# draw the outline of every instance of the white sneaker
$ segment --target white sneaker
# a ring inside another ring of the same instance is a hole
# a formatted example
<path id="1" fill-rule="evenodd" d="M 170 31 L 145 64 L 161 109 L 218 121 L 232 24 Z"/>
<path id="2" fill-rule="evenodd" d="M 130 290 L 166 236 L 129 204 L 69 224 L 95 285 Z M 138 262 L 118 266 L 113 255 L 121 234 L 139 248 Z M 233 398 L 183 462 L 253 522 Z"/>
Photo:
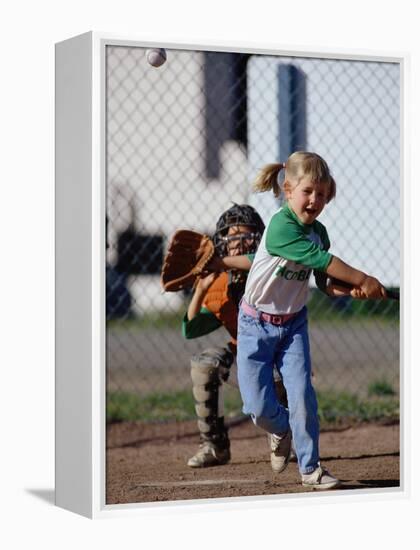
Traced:
<path id="1" fill-rule="evenodd" d="M 341 483 L 338 479 L 333 476 L 322 466 L 318 466 L 318 468 L 313 472 L 309 474 L 302 474 L 302 485 L 306 487 L 310 487 L 314 489 L 321 490 L 331 489 L 338 487 Z"/>
<path id="2" fill-rule="evenodd" d="M 230 461 L 231 456 L 229 448 L 222 449 L 218 447 L 212 442 L 205 442 L 200 445 L 198 452 L 192 457 L 188 460 L 187 465 L 192 468 L 200 468 L 212 466 L 223 465 Z"/>
<path id="3" fill-rule="evenodd" d="M 277 473 L 284 471 L 287 466 L 290 459 L 291 448 L 292 434 L 290 430 L 282 435 L 273 434 L 269 434 L 270 445 L 271 455 L 270 453 L 271 464 L 272 470 Z"/>

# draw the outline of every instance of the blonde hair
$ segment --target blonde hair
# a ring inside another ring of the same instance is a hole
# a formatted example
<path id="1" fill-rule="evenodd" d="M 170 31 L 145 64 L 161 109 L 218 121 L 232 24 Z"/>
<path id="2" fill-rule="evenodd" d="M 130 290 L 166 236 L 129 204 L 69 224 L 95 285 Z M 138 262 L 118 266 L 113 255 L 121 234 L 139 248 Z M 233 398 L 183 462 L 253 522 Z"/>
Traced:
<path id="1" fill-rule="evenodd" d="M 283 189 L 290 187 L 291 183 L 299 184 L 303 177 L 308 177 L 315 183 L 328 183 L 329 189 L 327 203 L 331 201 L 336 195 L 336 183 L 330 172 L 329 168 L 325 160 L 315 153 L 299 151 L 291 154 L 285 163 L 274 163 L 266 165 L 261 169 L 253 183 L 253 191 L 258 192 L 273 191 L 275 197 L 278 197 Z M 285 171 L 284 181 L 280 184 L 279 173 L 284 169 Z"/>

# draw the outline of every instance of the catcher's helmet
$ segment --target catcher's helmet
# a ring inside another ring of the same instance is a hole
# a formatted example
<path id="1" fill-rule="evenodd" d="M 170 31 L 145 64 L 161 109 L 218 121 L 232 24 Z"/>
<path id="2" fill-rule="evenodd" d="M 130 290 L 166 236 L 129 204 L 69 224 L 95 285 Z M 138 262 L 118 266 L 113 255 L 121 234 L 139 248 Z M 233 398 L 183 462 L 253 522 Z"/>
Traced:
<path id="1" fill-rule="evenodd" d="M 234 205 L 223 213 L 220 217 L 216 225 L 216 230 L 213 239 L 215 248 L 219 256 L 227 256 L 227 245 L 229 238 L 227 235 L 230 227 L 241 225 L 251 226 L 253 229 L 252 233 L 242 234 L 241 237 L 248 240 L 252 239 L 253 241 L 251 248 L 248 248 L 247 252 L 251 253 L 255 252 L 265 228 L 265 225 L 257 211 L 251 206 L 245 204 L 241 205 L 234 203 Z M 238 235 L 233 238 L 238 238 Z"/>

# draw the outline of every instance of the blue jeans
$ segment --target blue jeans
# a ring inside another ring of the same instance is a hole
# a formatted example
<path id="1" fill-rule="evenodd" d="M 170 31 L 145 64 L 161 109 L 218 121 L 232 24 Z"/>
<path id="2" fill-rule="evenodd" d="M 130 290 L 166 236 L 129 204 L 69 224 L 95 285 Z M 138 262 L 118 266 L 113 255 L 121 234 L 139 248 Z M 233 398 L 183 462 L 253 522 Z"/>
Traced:
<path id="1" fill-rule="evenodd" d="M 296 316 L 281 326 L 277 326 L 246 314 L 240 309 L 238 325 L 238 350 L 237 357 L 239 386 L 243 402 L 243 413 L 251 415 L 254 424 L 271 433 L 279 434 L 291 429 L 300 473 L 305 474 L 313 472 L 319 464 L 319 426 L 316 395 L 311 382 L 311 367 L 307 321 L 307 311 L 305 306 Z M 273 379 L 273 368 L 278 368 L 287 392 L 288 410 L 278 402 Z"/>

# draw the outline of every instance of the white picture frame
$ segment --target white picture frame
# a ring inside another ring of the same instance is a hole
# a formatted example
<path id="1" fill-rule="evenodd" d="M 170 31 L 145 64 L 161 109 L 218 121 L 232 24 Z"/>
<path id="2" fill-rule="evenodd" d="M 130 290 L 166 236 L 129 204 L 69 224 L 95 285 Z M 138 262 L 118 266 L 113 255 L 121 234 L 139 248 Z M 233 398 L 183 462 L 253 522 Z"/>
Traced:
<path id="1" fill-rule="evenodd" d="M 163 506 L 187 507 L 205 505 L 210 502 L 177 502 L 107 505 L 105 491 L 106 472 L 105 453 L 106 424 L 105 413 L 105 226 L 106 199 L 105 190 L 106 166 L 105 123 L 105 48 L 110 45 L 156 47 L 154 43 L 133 37 L 121 37 L 110 34 L 90 32 L 56 44 L 56 324 L 56 505 L 89 518 L 98 518 L 152 512 Z M 408 157 L 406 116 L 408 55 L 373 52 L 330 51 L 326 49 L 308 52 L 302 48 L 280 48 L 267 45 L 255 48 L 238 44 L 205 44 L 159 43 L 159 47 L 189 50 L 209 50 L 345 60 L 386 61 L 399 64 L 401 71 L 401 212 L 405 212 L 408 199 L 407 174 Z M 406 405 L 402 398 L 401 415 L 401 485 L 398 490 L 386 492 L 387 498 L 399 498 L 407 492 Z M 291 501 L 295 495 L 276 497 L 231 499 L 227 502 L 215 501 L 215 505 L 223 507 L 272 506 Z M 400 369 L 401 397 L 406 391 L 404 327 L 407 313 L 404 304 L 401 310 L 401 358 Z M 358 499 L 357 491 L 344 495 L 327 494 L 329 499 Z M 401 230 L 401 251 L 405 251 L 403 226 Z M 408 273 L 403 273 L 403 297 Z M 363 498 L 377 498 L 376 494 L 364 494 Z M 314 501 L 327 495 L 313 495 Z"/>

